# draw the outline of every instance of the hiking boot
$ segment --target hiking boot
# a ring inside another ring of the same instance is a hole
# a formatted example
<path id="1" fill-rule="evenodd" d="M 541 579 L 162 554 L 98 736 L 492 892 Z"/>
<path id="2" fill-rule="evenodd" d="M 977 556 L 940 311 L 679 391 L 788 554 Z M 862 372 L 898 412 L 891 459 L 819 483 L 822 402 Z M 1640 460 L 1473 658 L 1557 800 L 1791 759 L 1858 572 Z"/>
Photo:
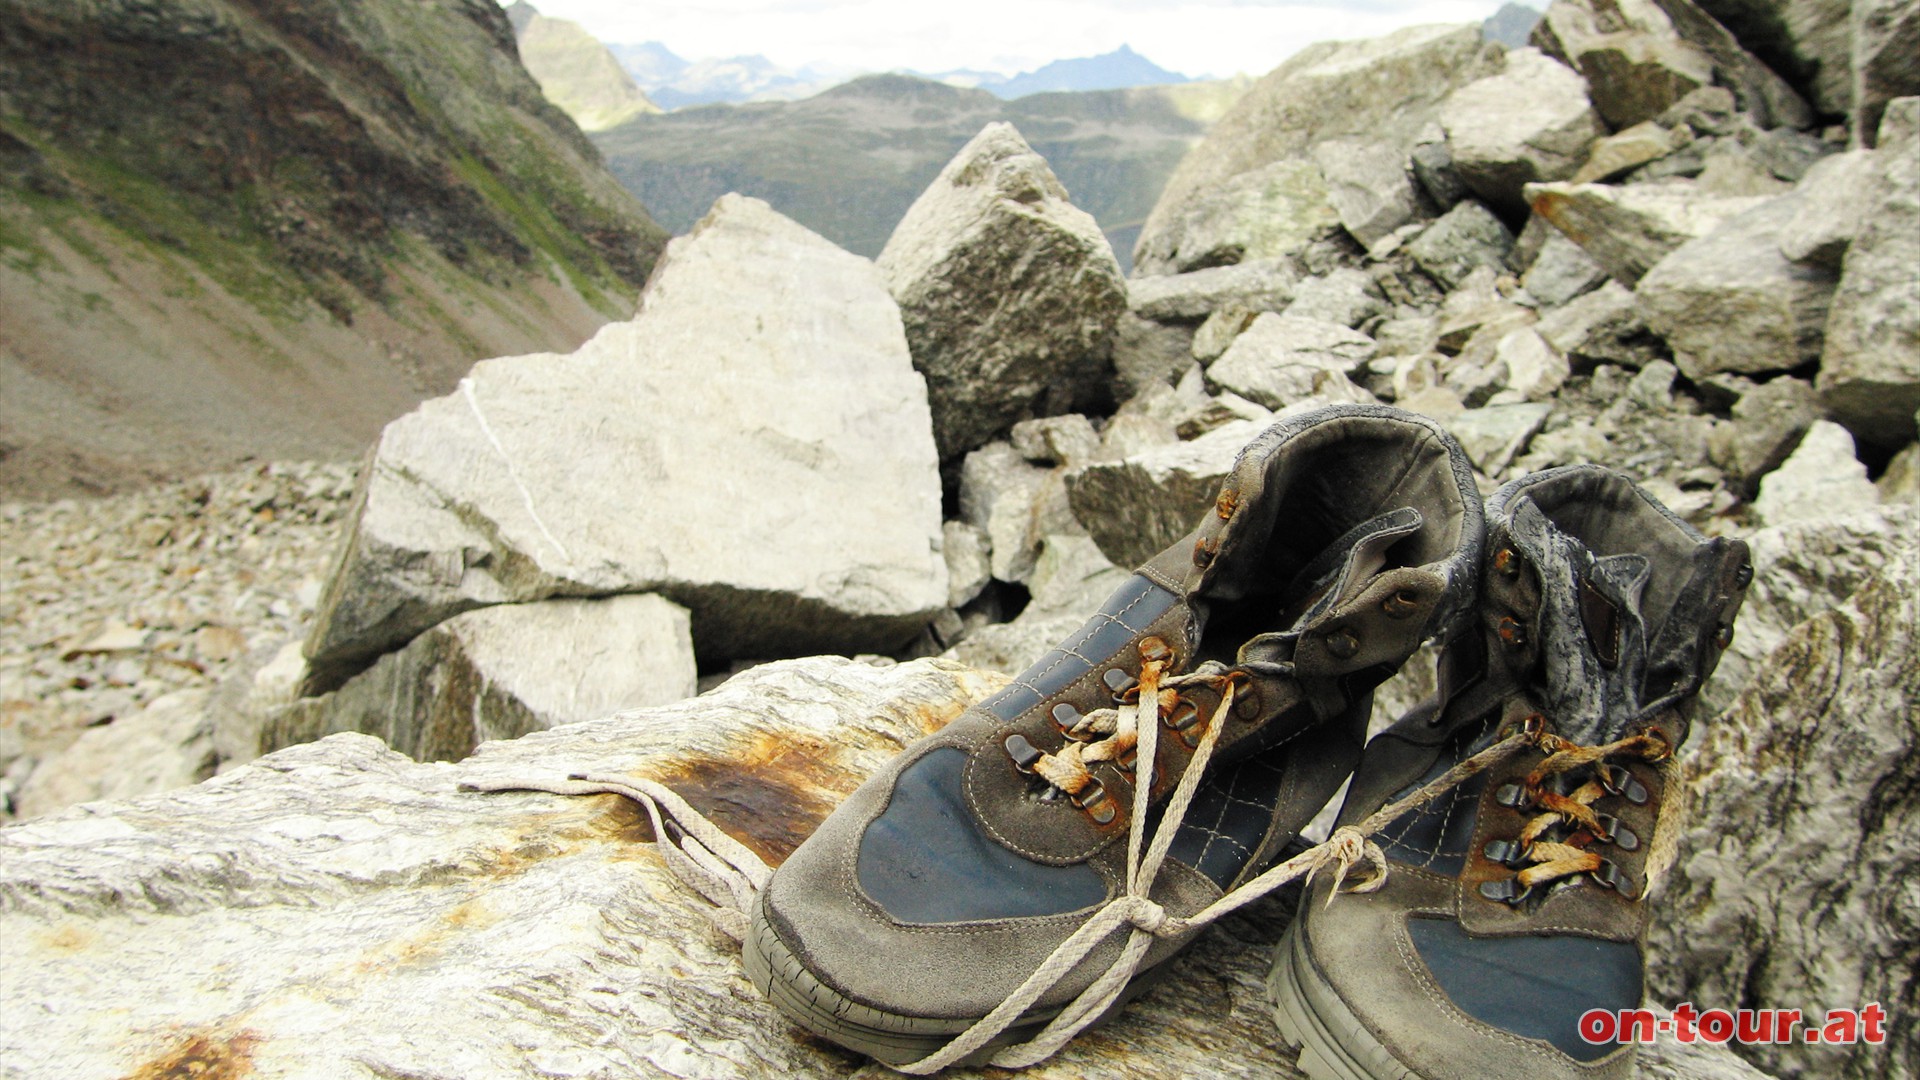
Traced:
<path id="1" fill-rule="evenodd" d="M 1388 867 L 1378 891 L 1337 895 L 1324 879 L 1310 887 L 1276 954 L 1270 985 L 1282 1034 L 1301 1047 L 1300 1068 L 1316 1080 L 1626 1078 L 1632 1071 L 1632 1048 L 1583 1040 L 1579 1020 L 1590 1009 L 1631 1010 L 1641 1006 L 1647 894 L 1673 858 L 1680 779 L 1672 753 L 1686 740 L 1694 696 L 1731 639 L 1731 625 L 1752 572 L 1744 542 L 1703 537 L 1625 477 L 1595 465 L 1543 472 L 1503 487 L 1489 500 L 1478 619 L 1441 654 L 1439 695 L 1370 741 L 1342 810 L 1342 825 L 1358 823 L 1516 731 L 1511 755 L 1388 825 L 1375 836 Z"/>
<path id="2" fill-rule="evenodd" d="M 1130 922 L 1082 957 L 1068 956 L 1011 1018 L 1010 1027 L 959 1060 L 985 1062 L 997 1045 L 1028 1038 L 1084 993 L 1061 1025 L 1113 1011 L 1194 934 L 1157 936 L 1142 927 L 1198 911 L 1266 865 L 1339 787 L 1358 759 L 1372 690 L 1431 634 L 1468 616 L 1482 533 L 1480 500 L 1457 444 L 1434 422 L 1389 407 L 1340 405 L 1276 424 L 1244 448 L 1199 527 L 1134 573 L 1084 626 L 998 693 L 910 747 L 861 787 L 773 874 L 752 917 L 744 948 L 748 975 L 798 1025 L 894 1066 L 923 1059 L 1005 1003 L 1068 938 L 1098 916 Z M 1150 833 L 1164 850 L 1140 854 Z M 1177 828 L 1159 837 L 1163 812 Z"/>

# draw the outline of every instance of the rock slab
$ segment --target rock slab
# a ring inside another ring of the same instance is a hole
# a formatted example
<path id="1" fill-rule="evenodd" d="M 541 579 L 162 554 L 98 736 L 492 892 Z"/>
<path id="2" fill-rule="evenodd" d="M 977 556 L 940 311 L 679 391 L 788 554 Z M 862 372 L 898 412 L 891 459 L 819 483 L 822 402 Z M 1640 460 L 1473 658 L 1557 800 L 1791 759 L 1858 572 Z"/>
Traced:
<path id="1" fill-rule="evenodd" d="M 376 735 L 392 748 L 420 760 L 459 760 L 481 743 L 692 697 L 697 676 L 687 609 L 645 593 L 594 600 L 555 599 L 524 604 L 502 604 L 467 612 L 442 622 L 327 695 L 299 700 L 268 714 L 246 758 L 345 731 Z"/>
<path id="2" fill-rule="evenodd" d="M 572 355 L 541 354 L 481 362 L 455 391 L 388 425 L 360 479 L 353 521 L 305 649 L 315 671 L 307 693 L 321 692 L 445 618 L 475 607 L 551 597 L 657 592 L 692 610 L 694 641 L 704 660 L 841 650 L 882 651 L 907 640 L 946 599 L 945 567 L 939 553 L 940 489 L 924 380 L 912 367 L 897 308 L 873 265 L 836 247 L 752 199 L 726 195 L 691 233 L 675 240 L 632 321 L 609 325 Z"/>

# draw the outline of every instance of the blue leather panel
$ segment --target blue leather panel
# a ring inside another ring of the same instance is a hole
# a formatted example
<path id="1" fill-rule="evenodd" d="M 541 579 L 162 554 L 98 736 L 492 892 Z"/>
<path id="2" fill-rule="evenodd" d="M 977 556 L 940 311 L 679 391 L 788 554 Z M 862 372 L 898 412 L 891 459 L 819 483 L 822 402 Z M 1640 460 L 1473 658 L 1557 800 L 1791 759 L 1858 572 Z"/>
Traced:
<path id="1" fill-rule="evenodd" d="M 1137 671 L 1138 656 L 1115 658 L 1116 653 L 1173 605 L 1176 596 L 1143 576 L 1134 575 L 1118 588 L 1087 623 L 1016 678 L 1015 682 L 986 701 L 983 707 L 1008 723 L 1096 667 L 1111 660 Z"/>
<path id="2" fill-rule="evenodd" d="M 1451 919 L 1414 918 L 1408 921 L 1412 941 L 1438 984 L 1457 1007 L 1484 1023 L 1524 1037 L 1545 1040 L 1578 1061 L 1594 1061 L 1614 1051 L 1616 1044 L 1589 1044 L 1579 1035 L 1578 1020 L 1588 1009 L 1624 1010 L 1640 1006 L 1643 992 L 1643 963 L 1639 947 L 1631 942 L 1612 942 L 1568 935 L 1474 938 Z"/>
<path id="3" fill-rule="evenodd" d="M 961 784 L 967 753 L 954 747 L 934 750 L 902 772 L 886 810 L 866 828 L 856 857 L 858 885 L 893 918 L 902 923 L 929 924 L 1054 915 L 1091 907 L 1107 898 L 1108 889 L 1100 874 L 1087 864 L 1048 866 L 1026 860 L 982 833 L 965 804 Z"/>

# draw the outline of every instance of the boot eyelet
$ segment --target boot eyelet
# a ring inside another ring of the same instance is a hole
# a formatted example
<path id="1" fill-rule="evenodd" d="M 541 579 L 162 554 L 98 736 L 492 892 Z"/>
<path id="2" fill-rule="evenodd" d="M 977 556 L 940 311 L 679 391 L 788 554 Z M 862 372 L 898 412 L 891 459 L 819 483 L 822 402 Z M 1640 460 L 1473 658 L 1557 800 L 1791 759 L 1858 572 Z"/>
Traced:
<path id="1" fill-rule="evenodd" d="M 1510 548 L 1504 547 L 1496 551 L 1493 561 L 1494 569 L 1505 577 L 1512 578 L 1517 577 L 1519 572 L 1518 559 L 1516 553 Z"/>
<path id="2" fill-rule="evenodd" d="M 1479 890 L 1481 896 L 1490 901 L 1500 902 L 1517 907 L 1532 893 L 1531 887 L 1521 885 L 1517 877 L 1511 877 L 1486 881 L 1481 884 Z"/>
<path id="3" fill-rule="evenodd" d="M 1077 708 L 1069 703 L 1062 702 L 1054 706 L 1050 712 L 1051 718 L 1058 729 L 1070 738 L 1079 738 L 1073 735 L 1073 730 L 1084 718 Z"/>
<path id="4" fill-rule="evenodd" d="M 1735 578 L 1736 587 L 1743 590 L 1750 586 L 1755 576 L 1754 568 L 1751 562 L 1743 562 L 1736 571 Z"/>
<path id="5" fill-rule="evenodd" d="M 1007 737 L 1003 745 L 1017 770 L 1025 774 L 1033 774 L 1034 766 L 1044 754 L 1023 735 L 1014 734 Z"/>
<path id="6" fill-rule="evenodd" d="M 1617 818 L 1609 815 L 1595 815 L 1603 831 L 1596 838 L 1626 851 L 1638 850 L 1641 846 L 1641 839 L 1636 833 Z"/>
<path id="7" fill-rule="evenodd" d="M 1420 595 L 1411 589 L 1403 589 L 1397 591 L 1382 602 L 1382 609 L 1387 616 L 1396 620 L 1408 618 L 1419 610 L 1420 602 Z"/>
<path id="8" fill-rule="evenodd" d="M 1326 639 L 1326 646 L 1330 654 L 1341 660 L 1350 659 L 1356 655 L 1360 648 L 1360 642 L 1356 633 L 1350 628 L 1343 627 L 1330 634 Z"/>
<path id="9" fill-rule="evenodd" d="M 1589 876 L 1597 883 L 1618 893 L 1624 898 L 1630 900 L 1638 900 L 1640 891 L 1637 883 L 1614 862 L 1603 860 L 1599 867 L 1589 872 Z"/>
<path id="10" fill-rule="evenodd" d="M 1651 797 L 1647 788 L 1624 767 L 1610 764 L 1602 766 L 1596 770 L 1597 778 L 1609 794 L 1622 797 L 1634 805 L 1645 805 Z"/>
<path id="11" fill-rule="evenodd" d="M 1518 619 L 1511 615 L 1502 616 L 1497 626 L 1497 633 L 1502 642 L 1509 647 L 1514 648 L 1524 647 L 1527 643 L 1525 629 Z"/>
<path id="12" fill-rule="evenodd" d="M 1110 823 L 1117 817 L 1117 809 L 1101 784 L 1096 780 L 1090 780 L 1079 794 L 1070 796 L 1070 801 L 1077 807 L 1087 813 L 1096 824 L 1105 825 Z"/>
<path id="13" fill-rule="evenodd" d="M 1531 847 L 1512 840 L 1492 840 L 1485 845 L 1484 854 L 1489 861 L 1501 864 L 1513 869 L 1520 869 Z"/>
<path id="14" fill-rule="evenodd" d="M 1139 641 L 1138 650 L 1143 660 L 1150 662 L 1170 662 L 1173 656 L 1173 651 L 1165 640 L 1157 636 L 1149 636 Z"/>
<path id="15" fill-rule="evenodd" d="M 1500 786 L 1495 795 L 1495 801 L 1500 805 L 1515 809 L 1523 810 L 1529 808 L 1532 804 L 1532 798 L 1522 783 L 1511 783 Z"/>
<path id="16" fill-rule="evenodd" d="M 1109 691 L 1116 703 L 1123 703 L 1130 700 L 1129 694 L 1138 687 L 1138 679 L 1122 668 L 1110 668 L 1102 675 L 1102 681 Z"/>
<path id="17" fill-rule="evenodd" d="M 1734 631 L 1732 625 L 1728 623 L 1721 623 L 1717 629 L 1713 641 L 1717 650 L 1724 651 L 1730 647 L 1734 639 Z"/>

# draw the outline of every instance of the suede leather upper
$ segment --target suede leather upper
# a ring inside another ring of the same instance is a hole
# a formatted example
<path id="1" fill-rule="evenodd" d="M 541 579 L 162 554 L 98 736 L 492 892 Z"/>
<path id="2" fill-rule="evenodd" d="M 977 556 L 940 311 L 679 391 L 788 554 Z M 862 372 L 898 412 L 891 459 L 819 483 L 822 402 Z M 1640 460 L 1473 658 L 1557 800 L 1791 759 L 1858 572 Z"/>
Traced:
<path id="1" fill-rule="evenodd" d="M 1323 984 L 1403 1065 L 1425 1076 L 1473 1076 L 1482 1080 L 1632 1075 L 1629 1050 L 1585 1044 L 1574 1025 L 1587 1008 L 1624 1009 L 1639 1005 L 1648 857 L 1674 765 L 1630 759 L 1610 762 L 1621 791 L 1608 787 L 1591 807 L 1617 823 L 1613 836 L 1569 838 L 1606 858 L 1620 874 L 1618 890 L 1585 873 L 1539 886 L 1514 903 L 1497 897 L 1517 876 L 1512 843 L 1539 809 L 1524 798 L 1522 782 L 1547 755 L 1530 747 L 1388 826 L 1377 839 L 1390 862 L 1386 887 L 1369 895 L 1344 895 L 1323 907 L 1328 888 L 1318 884 L 1293 932 Z M 1563 738 L 1589 746 L 1656 731 L 1674 748 L 1685 738 L 1692 696 L 1718 659 L 1747 577 L 1745 546 L 1738 541 L 1704 538 L 1623 476 L 1591 465 L 1544 472 L 1501 489 L 1488 502 L 1488 543 L 1475 628 L 1450 643 L 1441 663 L 1441 693 L 1369 743 L 1341 818 L 1354 823 L 1536 717 Z"/>
<path id="2" fill-rule="evenodd" d="M 1263 867 L 1351 773 L 1363 737 L 1372 688 L 1433 632 L 1455 628 L 1466 613 L 1482 535 L 1478 495 L 1457 445 L 1432 421 L 1382 407 L 1340 406 L 1276 424 L 1245 449 L 1196 530 L 1139 569 L 1086 624 L 997 694 L 906 750 L 859 789 L 771 876 L 759 917 L 815 982 L 840 998 L 897 1019 L 947 1021 L 955 1031 L 999 1005 L 1060 943 L 1121 890 L 1132 801 L 1148 800 L 1151 829 L 1195 752 L 1182 725 L 1213 720 L 1223 692 L 1217 682 L 1186 682 L 1163 714 L 1155 763 L 1098 761 L 1087 770 L 1115 811 L 1104 820 L 1022 766 L 1010 746 L 1057 755 L 1068 744 L 1073 720 L 1123 701 L 1150 657 L 1177 676 L 1212 661 L 1232 665 L 1238 678 L 1234 708 L 1221 718 L 1213 765 L 1178 834 L 1150 897 L 1173 916 L 1191 915 Z M 1123 935 L 1101 944 L 1035 1006 L 1044 1011 L 1072 999 L 1118 955 Z M 1145 966 L 1172 955 L 1186 940 L 1156 939 Z M 831 1037 L 832 1026 L 794 1015 Z"/>

